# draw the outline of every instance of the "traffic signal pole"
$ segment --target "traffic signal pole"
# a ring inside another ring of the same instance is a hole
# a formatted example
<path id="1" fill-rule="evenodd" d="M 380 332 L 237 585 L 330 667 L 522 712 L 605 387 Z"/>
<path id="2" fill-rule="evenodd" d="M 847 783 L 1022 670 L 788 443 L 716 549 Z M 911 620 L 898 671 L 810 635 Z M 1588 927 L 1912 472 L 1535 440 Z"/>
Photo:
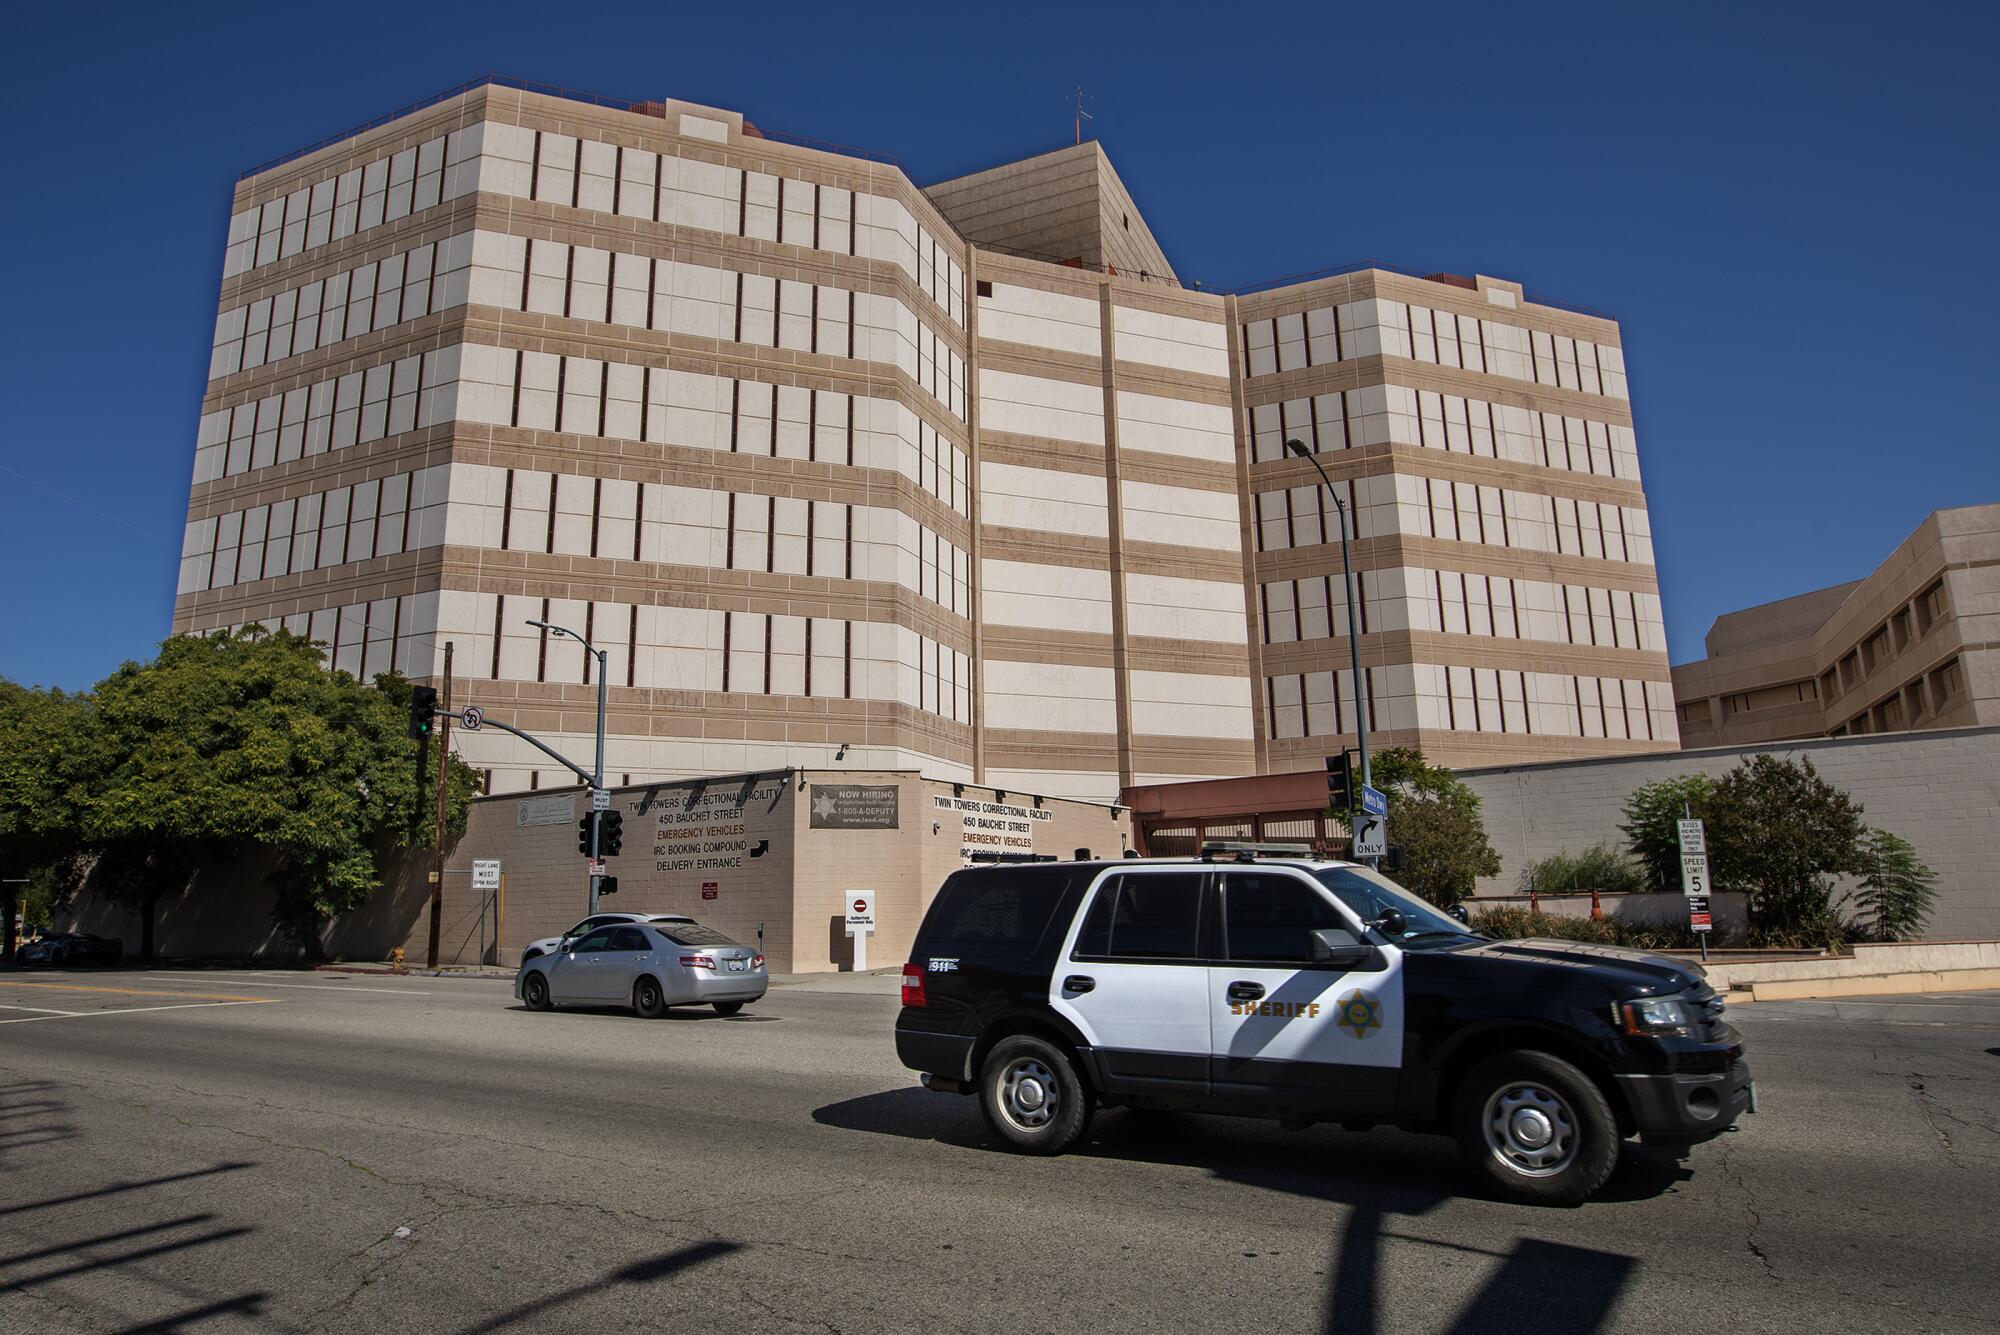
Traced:
<path id="1" fill-rule="evenodd" d="M 434 730 L 440 747 L 436 784 L 434 840 L 431 881 L 427 967 L 434 970 L 439 967 L 443 878 L 445 857 L 446 796 L 449 760 L 450 704 L 453 645 L 448 641 L 445 646 L 439 725 Z"/>
<path id="2" fill-rule="evenodd" d="M 597 702 L 594 792 L 605 788 L 605 759 L 607 652 L 602 650 L 595 650 L 578 636 L 588 655 L 596 658 Z M 602 861 L 602 818 L 592 805 L 589 890 L 588 901 L 590 915 L 598 912 L 601 878 L 596 869 Z"/>
<path id="3" fill-rule="evenodd" d="M 1347 607 L 1347 614 L 1361 778 L 1364 788 L 1372 787 L 1368 740 L 1369 720 L 1359 652 L 1356 583 L 1351 563 L 1347 506 L 1317 458 L 1298 439 L 1289 439 L 1284 443 L 1288 451 L 1310 463 L 1318 473 L 1329 495 L 1335 503 L 1341 531 L 1340 536 Z M 1338 694 L 1336 682 L 1334 694 L 1337 703 Z"/>

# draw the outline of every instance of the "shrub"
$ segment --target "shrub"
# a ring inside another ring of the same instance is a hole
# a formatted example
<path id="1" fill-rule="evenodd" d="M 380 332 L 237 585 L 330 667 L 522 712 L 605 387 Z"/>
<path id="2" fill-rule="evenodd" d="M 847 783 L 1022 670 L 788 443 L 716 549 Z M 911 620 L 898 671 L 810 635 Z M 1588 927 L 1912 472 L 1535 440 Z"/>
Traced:
<path id="1" fill-rule="evenodd" d="M 1911 940 L 1921 934 L 1934 905 L 1937 878 L 1935 872 L 1917 858 L 1914 847 L 1906 840 L 1886 830 L 1868 830 L 1863 839 L 1863 878 L 1855 897 L 1856 905 L 1870 916 L 1869 931 L 1875 939 L 1885 941 Z"/>
<path id="2" fill-rule="evenodd" d="M 1471 929 L 1504 940 L 1544 938 L 1649 950 L 1692 949 L 1698 945 L 1697 936 L 1686 925 L 1607 918 L 1597 919 L 1532 912 L 1524 908 L 1508 906 L 1479 911 L 1472 915 Z"/>
<path id="3" fill-rule="evenodd" d="M 1575 855 L 1563 851 L 1527 865 L 1522 871 L 1520 885 L 1522 892 L 1590 890 L 1612 893 L 1630 893 L 1644 890 L 1644 876 L 1639 866 L 1621 852 L 1601 842 Z"/>

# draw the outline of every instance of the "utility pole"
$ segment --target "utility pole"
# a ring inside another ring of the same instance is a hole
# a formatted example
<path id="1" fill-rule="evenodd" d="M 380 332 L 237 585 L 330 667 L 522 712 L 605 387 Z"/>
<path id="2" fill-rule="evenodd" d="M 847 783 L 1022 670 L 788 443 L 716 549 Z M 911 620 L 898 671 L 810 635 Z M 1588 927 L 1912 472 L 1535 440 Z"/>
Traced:
<path id="1" fill-rule="evenodd" d="M 444 847 L 449 756 L 450 708 L 453 644 L 447 641 L 445 649 L 441 698 L 440 724 L 435 730 L 439 744 L 439 759 L 436 784 L 436 799 L 427 967 L 434 970 L 439 967 L 443 879 L 445 858 Z"/>
<path id="2" fill-rule="evenodd" d="M 1348 636 L 1350 648 L 1361 777 L 1364 788 L 1372 787 L 1368 740 L 1369 722 L 1359 651 L 1356 584 L 1350 558 L 1347 506 L 1316 457 L 1298 439 L 1287 439 L 1284 444 L 1288 451 L 1312 464 L 1336 506 L 1341 531 L 1340 535 L 1347 606 Z M 1338 702 L 1337 682 L 1333 694 Z"/>

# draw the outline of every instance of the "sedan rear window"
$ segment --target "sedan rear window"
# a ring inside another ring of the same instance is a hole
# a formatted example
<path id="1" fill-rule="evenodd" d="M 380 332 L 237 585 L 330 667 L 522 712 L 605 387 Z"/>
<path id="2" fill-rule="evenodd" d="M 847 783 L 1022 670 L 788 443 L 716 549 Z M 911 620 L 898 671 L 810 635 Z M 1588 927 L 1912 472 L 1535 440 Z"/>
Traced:
<path id="1" fill-rule="evenodd" d="M 651 924 L 656 932 L 681 946 L 734 947 L 741 944 L 714 929 L 694 922 L 668 922 Z"/>

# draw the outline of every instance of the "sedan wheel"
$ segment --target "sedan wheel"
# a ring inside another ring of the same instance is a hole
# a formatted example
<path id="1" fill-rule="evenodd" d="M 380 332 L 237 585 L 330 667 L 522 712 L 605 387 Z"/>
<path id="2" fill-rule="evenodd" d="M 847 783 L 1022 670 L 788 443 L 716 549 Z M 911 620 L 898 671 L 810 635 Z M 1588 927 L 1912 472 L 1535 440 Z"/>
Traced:
<path id="1" fill-rule="evenodd" d="M 661 987 L 657 979 L 647 976 L 639 979 L 634 988 L 633 1007 L 642 1018 L 658 1018 L 666 1013 L 667 1007 Z"/>
<path id="2" fill-rule="evenodd" d="M 522 985 L 522 998 L 528 1009 L 535 1011 L 545 1011 L 551 1009 L 551 1000 L 548 986 L 545 976 L 539 972 L 528 974 Z"/>

